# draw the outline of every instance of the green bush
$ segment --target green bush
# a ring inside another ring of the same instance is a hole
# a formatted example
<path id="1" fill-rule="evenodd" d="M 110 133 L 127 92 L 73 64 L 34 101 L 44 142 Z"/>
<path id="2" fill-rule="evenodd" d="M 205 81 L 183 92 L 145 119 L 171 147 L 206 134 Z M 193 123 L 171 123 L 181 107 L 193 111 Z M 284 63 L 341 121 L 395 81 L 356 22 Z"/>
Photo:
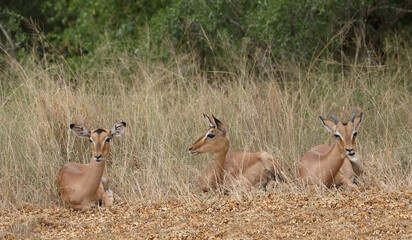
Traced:
<path id="1" fill-rule="evenodd" d="M 117 0 L 103 0 L 89 1 L 73 0 L 69 1 L 65 0 L 60 0 L 56 1 L 45 1 L 42 6 L 42 13 L 52 15 L 48 18 L 47 23 L 55 27 L 47 36 L 60 46 L 64 46 L 65 51 L 71 55 L 75 55 L 87 53 L 92 53 L 105 37 L 105 35 L 112 41 L 123 41 L 137 38 L 138 32 L 158 9 L 163 8 L 166 4 L 164 0 L 125 1 Z"/>
<path id="2" fill-rule="evenodd" d="M 385 32 L 409 25 L 410 16 L 397 19 L 397 25 L 391 25 L 391 21 L 397 18 L 402 11 L 409 11 L 401 8 L 409 5 L 404 1 L 394 1 L 390 2 L 369 0 L 358 1 L 352 0 L 311 1 L 305 0 L 290 1 L 282 0 L 269 1 L 263 0 L 254 2 L 225 0 L 213 1 L 202 1 L 198 0 L 184 1 L 175 0 L 170 6 L 161 10 L 151 18 L 150 27 L 152 38 L 157 45 L 162 45 L 165 39 L 169 39 L 173 47 L 183 51 L 187 49 L 194 50 L 210 65 L 224 64 L 224 62 L 216 61 L 224 46 L 223 42 L 228 41 L 231 45 L 240 50 L 246 50 L 246 56 L 253 56 L 256 49 L 270 50 L 273 59 L 283 56 L 292 57 L 299 61 L 310 60 L 321 51 L 326 50 L 333 53 L 343 50 L 347 55 L 354 56 L 357 48 L 377 50 L 381 47 L 377 41 L 371 46 L 370 44 L 374 37 L 384 38 L 376 34 L 382 26 L 388 26 Z"/>
<path id="3" fill-rule="evenodd" d="M 110 0 L 83 1 L 77 0 L 43 0 L 27 3 L 23 0 L 8 1 L 0 10 L 0 20 L 10 33 L 19 47 L 26 50 L 30 48 L 28 35 L 31 31 L 30 27 L 20 22 L 11 23 L 10 13 L 34 20 L 58 49 L 58 53 L 72 58 L 92 55 L 101 44 L 109 41 L 111 45 L 135 54 L 148 53 L 152 59 L 168 59 L 171 47 L 178 52 L 196 53 L 206 68 L 224 68 L 228 57 L 225 53 L 229 45 L 231 52 L 241 53 L 249 59 L 255 60 L 261 56 L 255 52 L 264 52 L 270 55 L 269 61 L 282 57 L 292 58 L 301 63 L 310 62 L 323 52 L 335 55 L 341 60 L 342 55 L 357 59 L 359 54 L 366 54 L 370 49 L 383 55 L 391 53 L 384 45 L 387 37 L 392 38 L 393 33 L 401 32 L 403 39 L 410 39 L 412 15 L 412 2 L 404 0 L 389 1 L 385 0 L 342 0 L 316 1 L 300 0 L 293 1 L 279 0 L 270 1 L 266 0 L 253 1 L 239 0 L 171 0 L 150 0 L 132 1 Z"/>
<path id="4" fill-rule="evenodd" d="M 0 34 L 0 44 L 1 50 L 0 52 L 5 53 L 12 56 L 12 57 L 16 57 L 22 53 L 21 49 L 25 49 L 27 42 L 27 33 L 21 29 L 22 16 L 20 14 L 6 8 L 0 8 L 0 23 L 2 28 Z"/>

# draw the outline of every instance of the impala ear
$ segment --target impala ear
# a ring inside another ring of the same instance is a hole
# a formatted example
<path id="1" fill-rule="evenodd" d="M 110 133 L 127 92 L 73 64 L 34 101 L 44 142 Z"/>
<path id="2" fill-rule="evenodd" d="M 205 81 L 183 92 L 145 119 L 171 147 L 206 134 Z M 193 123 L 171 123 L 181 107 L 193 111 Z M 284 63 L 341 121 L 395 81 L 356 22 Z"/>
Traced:
<path id="1" fill-rule="evenodd" d="M 78 124 L 71 124 L 70 127 L 73 132 L 78 136 L 82 138 L 90 138 L 91 134 L 90 136 L 90 132 L 85 126 Z"/>
<path id="2" fill-rule="evenodd" d="M 126 123 L 125 122 L 122 122 L 114 124 L 111 130 L 110 131 L 111 136 L 121 136 L 119 135 L 123 134 L 124 130 L 126 126 Z"/>
<path id="3" fill-rule="evenodd" d="M 218 130 L 219 130 L 222 135 L 225 135 L 226 134 L 226 130 L 224 126 L 223 127 L 223 123 L 212 115 L 214 121 L 216 125 Z"/>
<path id="4" fill-rule="evenodd" d="M 362 111 L 359 116 L 355 118 L 354 118 L 353 122 L 355 130 L 356 129 L 357 130 L 360 125 L 362 119 L 363 113 Z"/>
<path id="5" fill-rule="evenodd" d="M 319 116 L 319 117 L 321 121 L 324 126 L 328 131 L 333 133 L 335 131 L 336 125 L 332 122 L 323 118 L 324 117 Z"/>
<path id="6" fill-rule="evenodd" d="M 204 118 L 206 122 L 210 128 L 216 128 L 215 124 L 212 123 L 210 119 L 207 115 L 203 113 Z"/>

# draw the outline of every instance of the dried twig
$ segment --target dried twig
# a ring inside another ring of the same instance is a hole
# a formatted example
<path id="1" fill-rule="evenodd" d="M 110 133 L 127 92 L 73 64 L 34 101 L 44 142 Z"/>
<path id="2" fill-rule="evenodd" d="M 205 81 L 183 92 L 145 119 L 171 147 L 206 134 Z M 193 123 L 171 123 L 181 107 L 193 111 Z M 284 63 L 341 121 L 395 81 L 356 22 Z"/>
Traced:
<path id="1" fill-rule="evenodd" d="M 0 22 L 0 29 L 5 37 L 6 39 L 9 43 L 11 47 L 10 51 L 9 52 L 10 55 L 15 59 L 16 59 L 15 48 L 15 46 L 12 40 L 5 29 Z"/>

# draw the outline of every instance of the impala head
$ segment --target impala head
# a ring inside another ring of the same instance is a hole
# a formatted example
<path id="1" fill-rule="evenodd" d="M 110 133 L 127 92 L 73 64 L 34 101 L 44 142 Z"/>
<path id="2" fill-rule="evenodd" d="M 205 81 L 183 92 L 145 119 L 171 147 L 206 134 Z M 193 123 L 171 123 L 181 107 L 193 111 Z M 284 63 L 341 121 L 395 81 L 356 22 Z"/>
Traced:
<path id="1" fill-rule="evenodd" d="M 205 120 L 209 127 L 208 131 L 204 134 L 194 143 L 188 149 L 190 154 L 194 155 L 204 153 L 210 153 L 208 152 L 215 153 L 220 152 L 228 149 L 229 141 L 228 137 L 226 135 L 226 130 L 223 125 L 221 121 L 220 121 L 212 115 L 213 118 L 211 119 L 205 114 L 203 114 Z"/>
<path id="2" fill-rule="evenodd" d="M 89 140 L 92 144 L 93 159 L 97 162 L 101 162 L 106 159 L 110 151 L 110 143 L 111 139 L 115 136 L 119 136 L 123 133 L 126 126 L 126 122 L 121 122 L 113 125 L 113 126 L 110 130 L 102 128 L 96 129 L 90 132 L 85 126 L 78 124 L 71 124 L 70 127 L 74 133 L 78 136 L 82 138 L 89 138 Z"/>
<path id="3" fill-rule="evenodd" d="M 362 118 L 363 113 L 361 112 L 359 116 L 356 117 L 356 112 L 354 112 L 349 122 L 347 123 L 342 123 L 331 113 L 333 120 L 334 118 L 334 123 L 331 121 L 325 119 L 320 116 L 320 119 L 322 123 L 328 131 L 333 133 L 336 138 L 336 140 L 339 145 L 346 153 L 349 157 L 353 157 L 355 154 L 355 150 L 354 150 L 356 143 L 357 130 L 360 125 Z"/>

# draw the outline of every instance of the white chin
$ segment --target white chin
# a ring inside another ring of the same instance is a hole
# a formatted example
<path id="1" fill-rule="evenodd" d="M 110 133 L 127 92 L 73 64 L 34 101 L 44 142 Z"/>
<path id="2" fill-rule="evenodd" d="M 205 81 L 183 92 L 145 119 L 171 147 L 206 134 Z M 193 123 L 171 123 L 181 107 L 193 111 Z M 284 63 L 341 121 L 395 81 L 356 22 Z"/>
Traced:
<path id="1" fill-rule="evenodd" d="M 351 156 L 348 156 L 348 159 L 352 162 L 358 162 L 359 160 L 359 159 L 355 157 L 355 155 Z"/>

